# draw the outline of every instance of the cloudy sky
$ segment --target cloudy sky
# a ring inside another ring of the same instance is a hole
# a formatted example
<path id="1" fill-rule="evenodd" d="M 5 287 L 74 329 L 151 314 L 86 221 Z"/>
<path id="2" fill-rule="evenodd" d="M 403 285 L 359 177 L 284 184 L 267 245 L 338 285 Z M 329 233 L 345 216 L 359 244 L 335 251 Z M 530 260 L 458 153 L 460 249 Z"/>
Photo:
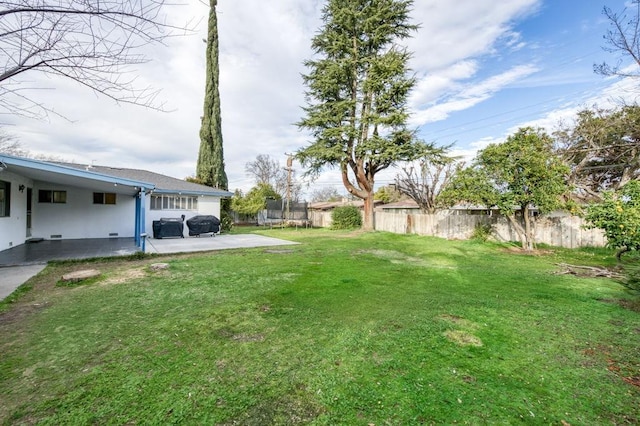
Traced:
<path id="1" fill-rule="evenodd" d="M 455 152 L 468 155 L 492 142 L 499 142 L 522 125 L 554 126 L 560 118 L 569 119 L 576 110 L 595 104 L 604 105 L 622 97 L 634 99 L 633 83 L 604 78 L 593 73 L 593 64 L 605 61 L 615 64 L 618 57 L 604 51 L 602 37 L 610 26 L 601 11 L 604 5 L 622 13 L 625 0 L 460 0 L 454 3 L 442 0 L 414 0 L 413 21 L 421 27 L 407 45 L 414 55 L 411 65 L 418 81 L 411 98 L 412 124 L 422 139 L 441 145 L 454 144 Z M 82 163 L 147 169 L 179 178 L 194 175 L 198 152 L 200 119 L 204 95 L 205 47 L 207 6 L 196 0 L 189 0 L 188 5 L 171 8 L 171 18 L 177 23 L 193 18 L 200 22 L 198 35 L 172 39 L 168 45 L 149 50 L 150 63 L 137 67 L 138 83 L 162 89 L 160 96 L 169 111 L 164 113 L 128 105 L 120 105 L 99 96 L 73 82 L 48 78 L 33 74 L 25 77 L 30 87 L 39 87 L 28 95 L 56 111 L 65 119 L 51 114 L 47 120 L 36 120 L 7 115 L 0 117 L 0 125 L 33 153 L 51 155 Z M 245 164 L 266 153 L 285 166 L 286 156 L 307 144 L 310 138 L 293 124 L 302 118 L 304 60 L 311 58 L 310 41 L 320 26 L 321 0 L 218 0 L 222 118 L 225 158 L 230 190 L 250 188 L 254 183 L 244 172 Z M 311 188 L 333 186 L 344 193 L 337 170 L 327 170 Z M 392 182 L 394 170 L 379 176 L 379 185 Z M 299 176 L 303 171 L 299 164 L 293 164 Z"/>

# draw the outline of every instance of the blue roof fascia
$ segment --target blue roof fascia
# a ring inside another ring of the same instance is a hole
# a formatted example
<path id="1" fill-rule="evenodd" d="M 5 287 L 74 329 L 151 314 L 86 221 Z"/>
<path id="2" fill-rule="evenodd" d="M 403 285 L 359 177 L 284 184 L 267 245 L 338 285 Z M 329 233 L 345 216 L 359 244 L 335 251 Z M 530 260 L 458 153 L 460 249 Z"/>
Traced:
<path id="1" fill-rule="evenodd" d="M 0 154 L 0 161 L 8 165 L 13 165 L 22 167 L 33 168 L 42 171 L 67 175 L 75 177 L 90 179 L 96 180 L 109 183 L 116 183 L 122 185 L 144 188 L 151 191 L 155 188 L 155 184 L 147 182 L 131 180 L 131 179 L 120 178 L 108 175 L 79 169 L 21 157 L 17 157 L 5 154 Z"/>
<path id="2" fill-rule="evenodd" d="M 152 190 L 154 194 L 169 194 L 188 195 L 207 196 L 230 197 L 234 195 L 232 192 L 219 190 L 215 191 L 202 191 L 180 190 L 156 189 Z"/>

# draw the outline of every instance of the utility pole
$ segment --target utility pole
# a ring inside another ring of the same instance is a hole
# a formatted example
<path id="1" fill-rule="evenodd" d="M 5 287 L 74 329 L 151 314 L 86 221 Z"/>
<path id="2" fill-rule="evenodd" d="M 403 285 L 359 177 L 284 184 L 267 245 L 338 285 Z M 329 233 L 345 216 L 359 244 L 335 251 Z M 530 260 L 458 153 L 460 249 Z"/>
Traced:
<path id="1" fill-rule="evenodd" d="M 291 192 L 292 186 L 293 158 L 293 154 L 284 153 L 288 156 L 287 161 L 287 166 L 285 169 L 287 172 L 287 182 L 286 203 L 286 220 L 290 220 L 290 212 Z"/>

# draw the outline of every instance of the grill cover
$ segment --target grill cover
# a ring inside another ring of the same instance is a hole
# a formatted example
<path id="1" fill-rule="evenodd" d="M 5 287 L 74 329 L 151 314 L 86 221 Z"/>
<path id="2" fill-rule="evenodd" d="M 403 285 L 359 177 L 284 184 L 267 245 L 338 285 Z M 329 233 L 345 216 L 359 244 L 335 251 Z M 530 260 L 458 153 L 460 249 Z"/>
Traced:
<path id="1" fill-rule="evenodd" d="M 184 223 L 182 218 L 162 218 L 159 220 L 153 221 L 152 225 L 153 229 L 153 234 L 154 238 L 159 239 L 170 237 L 179 237 L 184 238 L 183 232 L 184 228 Z"/>
<path id="2" fill-rule="evenodd" d="M 220 221 L 217 217 L 210 215 L 199 215 L 191 218 L 186 221 L 189 229 L 189 235 L 191 236 L 203 234 L 208 233 L 220 233 Z"/>

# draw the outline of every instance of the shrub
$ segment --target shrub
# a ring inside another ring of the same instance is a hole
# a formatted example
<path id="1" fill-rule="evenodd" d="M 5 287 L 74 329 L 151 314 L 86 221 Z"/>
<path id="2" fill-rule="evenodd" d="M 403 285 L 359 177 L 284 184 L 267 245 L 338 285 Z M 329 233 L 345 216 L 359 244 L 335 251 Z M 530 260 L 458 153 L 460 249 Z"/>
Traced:
<path id="1" fill-rule="evenodd" d="M 360 211 L 357 207 L 353 206 L 342 206 L 334 209 L 332 213 L 332 229 L 354 229 L 362 227 L 362 217 Z"/>
<path id="2" fill-rule="evenodd" d="M 635 290 L 640 291 L 640 255 L 636 250 L 628 260 L 627 264 L 623 268 L 623 273 L 626 279 L 626 284 L 628 288 Z"/>
<path id="3" fill-rule="evenodd" d="M 588 223 L 587 228 L 599 228 L 604 230 L 607 240 L 607 245 L 618 250 L 616 257 L 620 263 L 623 252 L 640 251 L 640 181 L 632 181 L 624 185 L 618 192 L 604 192 L 604 202 L 589 206 L 585 217 Z"/>
<path id="4" fill-rule="evenodd" d="M 491 234 L 492 228 L 491 224 L 481 223 L 477 223 L 475 226 L 473 231 L 471 235 L 471 239 L 473 240 L 485 242 L 490 238 Z"/>
<path id="5" fill-rule="evenodd" d="M 220 220 L 221 232 L 229 232 L 232 230 L 234 223 L 233 219 L 228 211 L 224 210 L 222 210 Z"/>

